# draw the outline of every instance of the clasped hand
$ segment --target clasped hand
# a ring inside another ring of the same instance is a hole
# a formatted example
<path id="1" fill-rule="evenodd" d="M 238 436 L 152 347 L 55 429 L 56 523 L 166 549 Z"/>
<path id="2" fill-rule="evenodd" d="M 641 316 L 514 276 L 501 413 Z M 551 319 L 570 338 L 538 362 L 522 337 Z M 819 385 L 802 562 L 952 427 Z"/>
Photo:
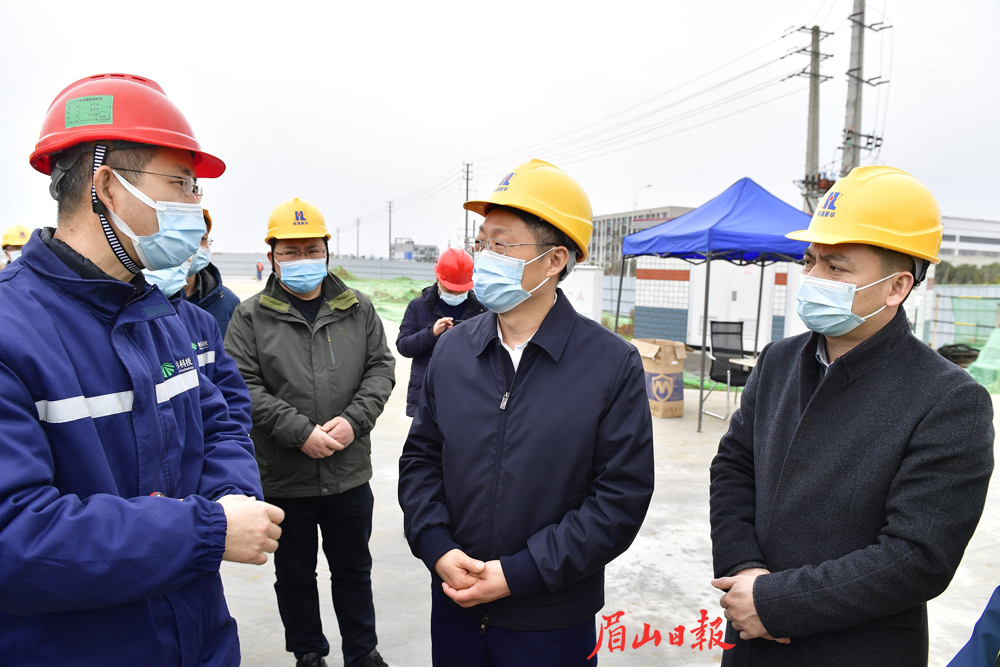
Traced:
<path id="1" fill-rule="evenodd" d="M 301 447 L 302 452 L 314 459 L 325 458 L 343 449 L 353 442 L 355 436 L 353 428 L 349 422 L 342 417 L 338 416 L 322 425 L 316 425 L 306 441 Z"/>
<path id="2" fill-rule="evenodd" d="M 435 571 L 443 581 L 442 587 L 445 594 L 461 606 L 466 608 L 493 601 L 511 595 L 499 559 L 485 562 L 471 558 L 461 550 L 456 548 L 442 555 L 435 564 Z"/>
<path id="3" fill-rule="evenodd" d="M 757 577 L 769 574 L 768 570 L 761 568 L 749 568 L 736 573 L 733 577 L 724 577 L 712 580 L 712 586 L 727 592 L 720 598 L 720 605 L 725 611 L 724 615 L 734 629 L 740 632 L 740 638 L 744 640 L 763 638 L 785 644 L 791 643 L 789 638 L 773 638 L 764 627 L 757 613 L 753 598 L 753 586 Z"/>

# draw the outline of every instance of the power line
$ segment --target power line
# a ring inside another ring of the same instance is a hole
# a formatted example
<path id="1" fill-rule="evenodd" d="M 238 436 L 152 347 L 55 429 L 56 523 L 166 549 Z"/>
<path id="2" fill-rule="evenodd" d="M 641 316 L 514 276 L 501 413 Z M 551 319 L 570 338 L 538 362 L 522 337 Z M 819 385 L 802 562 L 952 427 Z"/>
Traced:
<path id="1" fill-rule="evenodd" d="M 544 149 L 548 155 L 565 147 L 571 147 L 576 143 L 582 143 L 588 140 L 614 131 L 648 117 L 681 105 L 700 96 L 710 93 L 786 58 L 790 54 L 786 54 L 780 57 L 742 73 L 687 96 L 673 101 L 665 105 L 618 123 L 607 128 L 601 129 L 578 138 L 558 143 Z M 490 164 L 498 161 L 494 160 L 476 164 Z"/>
<path id="2" fill-rule="evenodd" d="M 571 164 L 601 157 L 663 139 L 672 136 L 709 124 L 725 119 L 784 98 L 808 90 L 808 87 L 803 87 L 727 114 L 669 133 L 646 140 L 618 148 L 602 153 L 565 162 L 567 164 Z"/>
<path id="3" fill-rule="evenodd" d="M 444 196 L 450 194 L 458 194 L 462 191 L 453 184 L 450 184 L 449 188 L 440 192 L 437 194 L 419 202 L 400 207 L 394 207 L 398 210 L 409 210 L 423 206 Z"/>
<path id="4" fill-rule="evenodd" d="M 393 199 L 394 202 L 402 202 L 412 198 L 417 198 L 427 191 L 434 189 L 442 184 L 442 182 L 451 182 L 457 179 L 453 169 L 449 169 L 447 172 L 427 185 L 411 193 Z"/>
<path id="5" fill-rule="evenodd" d="M 779 84 L 789 77 L 781 77 L 773 80 L 758 84 L 720 99 L 681 113 L 670 118 L 618 135 L 607 138 L 588 146 L 584 146 L 561 153 L 557 153 L 554 159 L 563 159 L 602 148 L 615 143 L 641 136 L 688 119 L 689 118 L 712 110 Z"/>
<path id="6" fill-rule="evenodd" d="M 414 208 L 422 205 L 437 198 L 443 194 L 453 190 L 457 190 L 460 180 L 457 176 L 451 180 L 445 182 L 433 189 L 426 191 L 418 198 L 412 198 L 404 205 L 396 208 Z"/>
<path id="7" fill-rule="evenodd" d="M 583 126 L 574 130 L 542 142 L 516 150 L 485 157 L 472 161 L 477 164 L 486 164 L 521 156 L 532 151 L 551 148 L 550 144 L 569 137 L 623 115 L 683 88 L 731 65 L 785 38 L 795 31 L 787 31 L 779 37 L 771 41 L 717 67 L 663 92 L 611 115 Z M 728 80 L 685 98 L 689 99 L 714 89 L 719 86 L 737 79 L 781 60 L 789 54 L 785 55 L 733 77 Z M 649 114 L 669 108 L 676 103 L 672 103 L 636 118 L 642 118 Z"/>

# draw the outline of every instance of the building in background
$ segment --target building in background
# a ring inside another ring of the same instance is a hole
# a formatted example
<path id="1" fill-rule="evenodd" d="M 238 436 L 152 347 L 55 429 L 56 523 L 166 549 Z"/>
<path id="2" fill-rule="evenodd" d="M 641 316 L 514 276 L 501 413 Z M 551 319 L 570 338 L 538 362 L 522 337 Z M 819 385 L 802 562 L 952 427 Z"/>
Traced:
<path id="1" fill-rule="evenodd" d="M 943 216 L 942 223 L 944 227 L 940 258 L 952 265 L 967 264 L 982 265 L 1000 262 L 1000 222 L 985 220 Z"/>
<path id="2" fill-rule="evenodd" d="M 691 210 L 691 207 L 671 206 L 663 206 L 626 212 L 598 215 L 593 218 L 594 228 L 590 246 L 590 262 L 603 267 L 608 274 L 618 275 L 620 270 L 622 239 L 625 235 L 651 227 L 673 219 Z M 634 270 L 630 269 L 630 274 L 634 274 Z"/>
<path id="3" fill-rule="evenodd" d="M 439 255 L 439 250 L 437 245 L 423 245 L 415 244 L 412 238 L 396 238 L 392 246 L 390 260 L 398 260 L 424 262 L 436 262 Z"/>

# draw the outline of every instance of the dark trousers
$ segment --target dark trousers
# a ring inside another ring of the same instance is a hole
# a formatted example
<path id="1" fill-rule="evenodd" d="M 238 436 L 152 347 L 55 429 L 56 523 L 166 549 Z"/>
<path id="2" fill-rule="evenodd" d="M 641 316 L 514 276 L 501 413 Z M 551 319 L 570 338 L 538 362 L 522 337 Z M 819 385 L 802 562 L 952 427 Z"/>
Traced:
<path id="1" fill-rule="evenodd" d="M 459 611 L 443 600 L 434 592 L 432 598 L 431 632 L 432 646 L 433 667 L 597 667 L 597 656 L 587 661 L 596 644 L 596 626 L 593 618 L 570 627 L 552 630 L 525 631 L 509 629 L 488 625 L 483 630 L 481 616 L 473 617 Z"/>
<path id="2" fill-rule="evenodd" d="M 285 630 L 286 649 L 300 658 L 307 653 L 329 654 L 329 644 L 322 630 L 316 572 L 318 544 L 317 527 L 322 531 L 324 552 L 330 569 L 333 604 L 341 635 L 345 667 L 356 667 L 377 645 L 371 578 L 372 559 L 368 546 L 372 528 L 373 498 L 370 485 L 366 484 L 336 495 L 296 499 L 265 498 L 286 512 L 278 548 L 274 555 L 276 578 L 275 589 L 279 611 Z"/>

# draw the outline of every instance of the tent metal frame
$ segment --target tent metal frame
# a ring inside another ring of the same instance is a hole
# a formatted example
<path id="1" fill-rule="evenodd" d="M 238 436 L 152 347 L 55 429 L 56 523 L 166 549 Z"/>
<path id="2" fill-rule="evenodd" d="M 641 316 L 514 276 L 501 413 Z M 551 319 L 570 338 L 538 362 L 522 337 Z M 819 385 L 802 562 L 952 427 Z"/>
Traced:
<path id="1" fill-rule="evenodd" d="M 705 400 L 704 384 L 706 369 L 706 358 L 708 327 L 709 295 L 711 274 L 711 261 L 716 260 L 723 260 L 739 266 L 760 265 L 761 269 L 754 347 L 754 357 L 759 351 L 760 321 L 764 280 L 764 269 L 767 265 L 779 262 L 801 263 L 802 259 L 781 253 L 748 253 L 742 250 L 671 253 L 651 253 L 639 255 L 623 255 L 622 259 L 615 319 L 615 330 L 617 334 L 620 313 L 622 286 L 628 260 L 642 256 L 658 257 L 663 259 L 674 258 L 681 259 L 693 265 L 706 264 L 706 276 L 703 317 L 703 330 L 701 350 L 701 380 L 699 390 L 699 405 L 698 432 L 702 431 L 704 399 Z"/>

